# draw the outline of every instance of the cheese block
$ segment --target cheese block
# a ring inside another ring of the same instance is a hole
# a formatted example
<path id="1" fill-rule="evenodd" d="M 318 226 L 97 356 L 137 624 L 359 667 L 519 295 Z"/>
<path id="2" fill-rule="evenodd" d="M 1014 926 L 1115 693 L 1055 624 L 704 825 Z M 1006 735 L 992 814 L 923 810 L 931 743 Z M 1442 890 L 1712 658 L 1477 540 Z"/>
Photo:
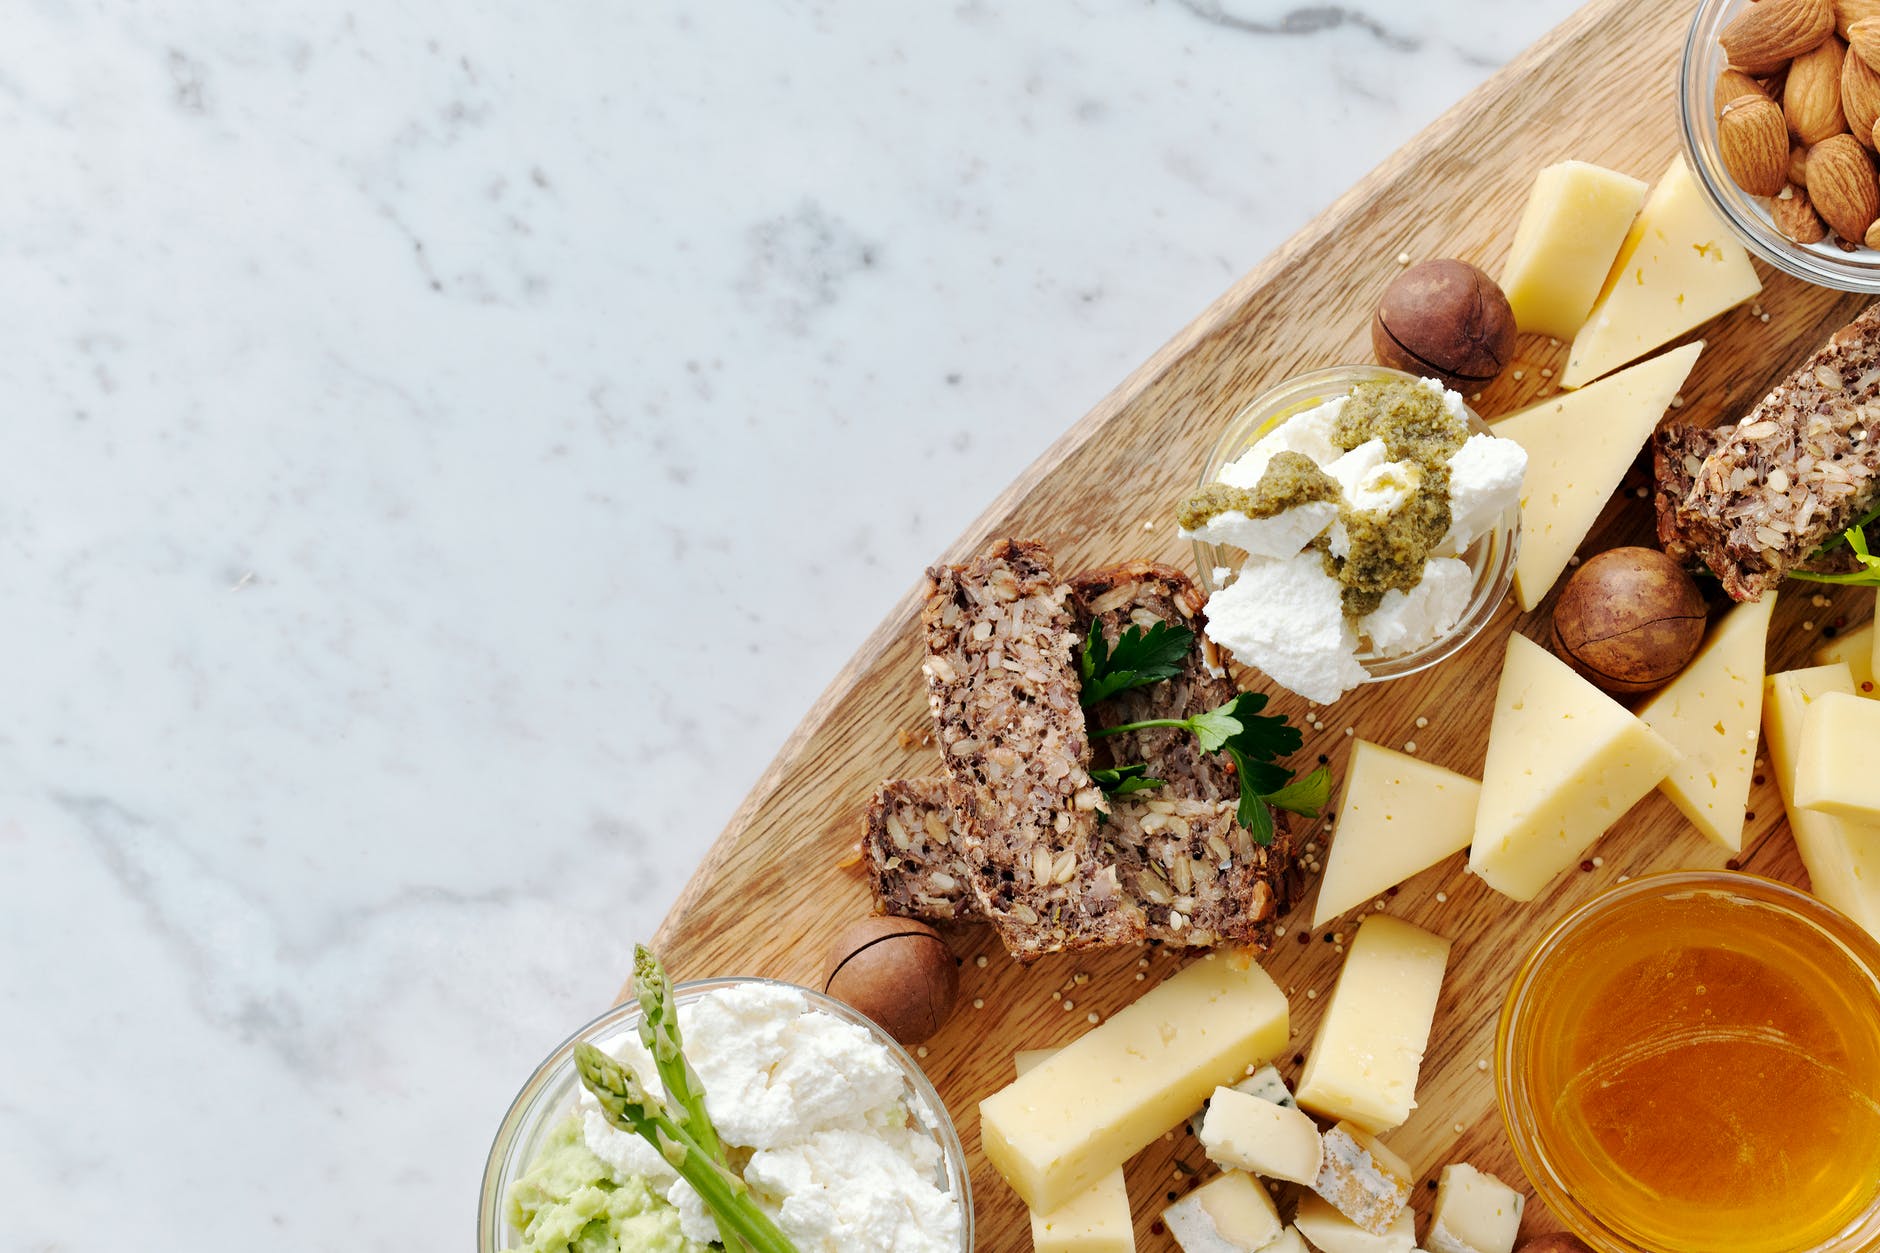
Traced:
<path id="1" fill-rule="evenodd" d="M 1861 823 L 1798 806 L 1794 798 L 1796 765 L 1803 724 L 1811 703 L 1830 693 L 1853 693 L 1852 675 L 1844 662 L 1828 666 L 1771 675 L 1765 684 L 1764 723 L 1770 762 L 1782 796 L 1792 832 L 1810 879 L 1810 892 L 1846 914 L 1876 938 L 1880 938 L 1880 826 Z"/>
<path id="2" fill-rule="evenodd" d="M 1667 776 L 1677 759 L 1676 750 L 1659 735 L 1541 646 L 1518 634 L 1510 636 L 1490 730 L 1469 869 L 1499 892 L 1521 901 L 1532 900 L 1551 879 L 1577 862 L 1598 837 Z"/>
<path id="3" fill-rule="evenodd" d="M 1680 756 L 1658 788 L 1711 840 L 1732 853 L 1740 852 L 1760 728 L 1767 635 L 1776 597 L 1772 592 L 1758 602 L 1739 605 L 1726 615 L 1685 670 L 1637 711 L 1637 717 L 1671 744 Z"/>
<path id="4" fill-rule="evenodd" d="M 1162 1221 L 1184 1253 L 1257 1253 L 1283 1237 L 1284 1229 L 1274 1202 L 1264 1186 L 1245 1172 L 1229 1171 L 1212 1180 L 1170 1205 L 1162 1214 Z"/>
<path id="5" fill-rule="evenodd" d="M 1327 1118 L 1345 1120 L 1374 1133 L 1401 1125 L 1414 1107 L 1417 1076 L 1436 1012 L 1450 941 L 1387 915 L 1373 914 L 1358 926 L 1301 1074 L 1296 1096 L 1300 1108 Z"/>
<path id="6" fill-rule="evenodd" d="M 1873 621 L 1851 631 L 1843 631 L 1833 639 L 1825 642 L 1812 653 L 1814 665 L 1825 666 L 1844 661 L 1849 666 L 1857 695 L 1880 699 L 1880 692 L 1874 683 L 1876 643 L 1880 643 L 1880 636 L 1876 636 Z"/>
<path id="7" fill-rule="evenodd" d="M 1480 783 L 1439 766 L 1361 739 L 1356 740 L 1346 769 L 1333 839 L 1321 881 L 1312 924 L 1315 929 L 1348 910 L 1370 902 L 1394 886 L 1470 844 Z"/>
<path id="8" fill-rule="evenodd" d="M 1563 388 L 1578 388 L 1654 350 L 1757 295 L 1762 288 L 1747 253 L 1716 216 L 1684 160 L 1679 155 L 1652 190 L 1622 244 L 1618 256 L 1585 323 L 1574 338 L 1559 382 Z"/>
<path id="9" fill-rule="evenodd" d="M 1318 1179 L 1323 1162 L 1323 1146 L 1317 1124 L 1295 1107 L 1287 1107 L 1228 1087 L 1218 1088 L 1211 1098 L 1198 1135 L 1209 1158 L 1224 1167 L 1247 1171 L 1261 1177 L 1310 1185 Z"/>
<path id="10" fill-rule="evenodd" d="M 1349 1122 L 1341 1121 L 1323 1135 L 1322 1167 L 1318 1177 L 1311 1184 L 1313 1191 L 1354 1224 L 1375 1235 L 1384 1235 L 1408 1203 L 1414 1178 L 1410 1166 L 1380 1143 L 1373 1135 Z"/>
<path id="11" fill-rule="evenodd" d="M 1584 162 L 1568 161 L 1542 168 L 1536 177 L 1498 284 L 1509 299 L 1518 330 L 1570 340 L 1581 330 L 1649 189 L 1644 181 Z"/>
<path id="12" fill-rule="evenodd" d="M 1493 433 L 1517 441 L 1529 455 L 1521 492 L 1521 527 L 1515 577 L 1516 593 L 1524 611 L 1533 611 L 1553 586 L 1685 382 L 1704 345 L 1700 342 L 1682 346 L 1575 393 L 1555 396 L 1496 422 Z"/>
<path id="13" fill-rule="evenodd" d="M 1259 1251 L 1259 1253 L 1311 1253 L 1295 1226 L 1287 1226 L 1279 1237 Z"/>
<path id="14" fill-rule="evenodd" d="M 1795 805 L 1867 824 L 1880 823 L 1880 772 L 1874 768 L 1874 747 L 1880 744 L 1880 703 L 1843 692 L 1826 692 L 1810 704 L 1804 717 L 1796 753 L 1794 791 Z"/>
<path id="15" fill-rule="evenodd" d="M 1047 1213 L 1068 1203 L 1197 1109 L 1216 1087 L 1231 1082 L 1284 1050 L 1289 1036 L 1286 997 L 1258 965 L 1240 952 L 1202 957 L 980 1104 L 981 1140 L 985 1155 L 1031 1209 Z"/>
<path id="16" fill-rule="evenodd" d="M 1320 1196 L 1309 1194 L 1301 1198 L 1293 1225 L 1301 1235 L 1322 1253 L 1414 1253 L 1416 1245 L 1413 1210 L 1407 1207 L 1402 1209 L 1384 1234 L 1380 1235 L 1366 1231 L 1341 1214 Z"/>
<path id="17" fill-rule="evenodd" d="M 1426 1242 L 1429 1253 L 1513 1253 L 1526 1198 L 1494 1176 L 1463 1162 L 1443 1167 Z"/>
<path id="18" fill-rule="evenodd" d="M 1113 1171 L 1059 1209 L 1046 1213 L 1030 1212 L 1034 1253 L 1136 1253 L 1135 1233 L 1124 1174 L 1120 1168 Z M 1057 1050 L 1023 1050 L 1014 1055 L 1015 1069 L 1022 1076 L 1053 1055 Z"/>

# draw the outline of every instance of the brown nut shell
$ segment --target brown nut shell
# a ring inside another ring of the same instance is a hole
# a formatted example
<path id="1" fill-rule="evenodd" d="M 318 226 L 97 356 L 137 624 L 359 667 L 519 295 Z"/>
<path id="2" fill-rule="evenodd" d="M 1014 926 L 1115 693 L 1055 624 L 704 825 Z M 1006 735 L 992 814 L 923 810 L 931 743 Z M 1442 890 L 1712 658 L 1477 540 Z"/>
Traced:
<path id="1" fill-rule="evenodd" d="M 844 929 L 831 944 L 825 964 L 824 991 L 871 1019 L 903 1045 L 914 1045 L 938 1032 L 952 1011 L 959 991 L 958 963 L 942 937 L 934 929 L 919 921 L 891 916 L 877 916 L 859 920 Z"/>
<path id="2" fill-rule="evenodd" d="M 1433 377 L 1458 390 L 1479 387 L 1497 377 L 1513 356 L 1515 333 L 1514 315 L 1507 299 L 1495 281 L 1477 267 L 1459 260 L 1445 259 L 1422 262 L 1400 273 L 1383 292 L 1373 317 L 1371 338 L 1378 363 L 1413 374 Z"/>
<path id="3" fill-rule="evenodd" d="M 1664 685 L 1688 664 L 1702 643 L 1707 613 L 1705 602 L 1691 575 L 1664 553 L 1651 548 L 1620 548 L 1601 553 L 1583 563 L 1569 580 L 1553 613 L 1553 650 L 1583 677 L 1609 693 L 1639 693 Z"/>

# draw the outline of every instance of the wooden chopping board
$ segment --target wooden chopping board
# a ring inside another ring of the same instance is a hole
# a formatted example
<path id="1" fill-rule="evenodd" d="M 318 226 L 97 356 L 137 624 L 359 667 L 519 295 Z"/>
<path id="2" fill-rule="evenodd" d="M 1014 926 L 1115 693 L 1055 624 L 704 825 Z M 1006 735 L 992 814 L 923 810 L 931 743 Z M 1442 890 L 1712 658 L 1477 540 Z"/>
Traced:
<path id="1" fill-rule="evenodd" d="M 1039 538 L 1052 546 L 1062 575 L 1136 556 L 1194 566 L 1172 523 L 1173 504 L 1196 482 L 1211 442 L 1237 409 L 1270 385 L 1303 370 L 1369 360 L 1368 322 L 1378 294 L 1409 258 L 1461 257 L 1498 273 L 1535 171 L 1559 159 L 1583 158 L 1654 182 L 1679 148 L 1674 86 L 1692 0 L 1595 0 L 1461 102 L 1226 293 L 1072 428 L 993 503 L 943 557 L 960 561 L 993 537 Z M 824 949 L 840 928 L 870 911 L 870 898 L 852 858 L 867 800 L 881 779 L 932 773 L 938 758 L 914 740 L 929 724 L 918 668 L 919 571 L 909 570 L 910 590 L 803 720 L 705 859 L 658 934 L 657 947 L 680 978 L 749 973 L 820 986 Z M 1488 1061 L 1503 994 L 1520 959 L 1552 921 L 1624 876 L 1673 867 L 1721 867 L 1726 859 L 1656 793 L 1631 811 L 1589 854 L 1601 863 L 1560 878 L 1536 901 L 1519 905 L 1485 888 L 1455 856 L 1406 883 L 1387 910 L 1455 941 L 1413 1118 L 1387 1138 L 1424 1178 L 1461 1159 L 1523 1185 L 1497 1113 Z M 921 1056 L 971 1156 L 980 1250 L 1030 1250 L 1025 1209 L 980 1155 L 977 1102 L 1011 1080 L 1014 1051 L 1064 1044 L 1141 993 L 1137 950 L 1015 965 L 985 928 L 955 927 L 948 936 L 963 964 L 960 1008 Z M 1322 713 L 1323 733 L 1304 726 L 1305 702 L 1289 696 L 1275 703 L 1308 733 L 1302 763 L 1324 753 L 1340 778 L 1354 732 L 1479 778 L 1504 638 L 1514 629 L 1545 640 L 1551 601 L 1529 616 L 1509 602 L 1470 648 L 1429 672 L 1357 691 Z M 1683 416 L 1709 422 L 1739 415 L 1863 303 L 1760 268 L 1763 297 L 1701 329 L 1709 344 L 1684 392 Z M 1264 964 L 1292 1002 L 1293 1045 L 1279 1067 L 1294 1080 L 1342 960 L 1330 938 L 1351 933 L 1356 917 L 1312 933 L 1309 892 Z M 1185 1127 L 1141 1153 L 1127 1168 L 1141 1251 L 1174 1250 L 1156 1217 L 1210 1167 Z M 1867 617 L 1867 593 L 1842 593 L 1828 608 L 1811 603 L 1811 586 L 1790 583 L 1771 638 L 1771 669 L 1803 665 L 1826 631 Z M 1742 868 L 1805 885 L 1774 784 L 1764 773 L 1752 796 Z M 1522 336 L 1517 362 L 1474 406 L 1492 420 L 1550 393 L 1567 349 L 1542 337 Z M 1642 460 L 1580 551 L 1653 542 Z M 1523 1236 L 1558 1229 L 1552 1214 L 1531 1205 Z M 1172 974 L 1179 958 L 1153 954 L 1148 980 Z M 1415 1194 L 1422 1231 L 1434 1183 Z"/>

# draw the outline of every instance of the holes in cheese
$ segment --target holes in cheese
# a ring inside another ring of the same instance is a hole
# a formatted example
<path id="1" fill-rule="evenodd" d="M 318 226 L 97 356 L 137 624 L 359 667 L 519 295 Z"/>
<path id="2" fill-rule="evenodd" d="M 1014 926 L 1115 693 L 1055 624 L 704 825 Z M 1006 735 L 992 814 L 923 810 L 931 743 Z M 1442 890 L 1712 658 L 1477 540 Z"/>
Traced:
<path id="1" fill-rule="evenodd" d="M 1030 1214 L 1034 1253 L 1135 1253 L 1134 1228 L 1124 1174 L 1120 1167 L 1100 1179 L 1088 1189 L 1057 1210 L 1042 1214 L 1034 1210 Z M 1055 1049 L 1019 1051 L 1014 1058 L 1016 1073 L 1022 1076 L 1055 1054 Z"/>
<path id="2" fill-rule="evenodd" d="M 1312 924 L 1315 929 L 1348 910 L 1368 902 L 1444 858 L 1469 846 L 1473 834 L 1480 783 L 1428 762 L 1361 739 L 1355 741 L 1345 774 L 1332 843 L 1321 882 Z"/>
<path id="3" fill-rule="evenodd" d="M 1448 940 L 1386 915 L 1371 915 L 1357 929 L 1301 1075 L 1295 1096 L 1301 1108 L 1328 1118 L 1346 1120 L 1374 1134 L 1401 1125 L 1414 1107 L 1417 1077 L 1434 1018 L 1450 944 Z"/>
<path id="4" fill-rule="evenodd" d="M 1222 953 L 1202 957 L 980 1104 L 981 1140 L 986 1157 L 1032 1209 L 1047 1212 L 1063 1206 L 1201 1106 L 1210 1093 L 1278 1054 L 1289 1039 L 1286 997 L 1260 967 L 1244 954 Z"/>

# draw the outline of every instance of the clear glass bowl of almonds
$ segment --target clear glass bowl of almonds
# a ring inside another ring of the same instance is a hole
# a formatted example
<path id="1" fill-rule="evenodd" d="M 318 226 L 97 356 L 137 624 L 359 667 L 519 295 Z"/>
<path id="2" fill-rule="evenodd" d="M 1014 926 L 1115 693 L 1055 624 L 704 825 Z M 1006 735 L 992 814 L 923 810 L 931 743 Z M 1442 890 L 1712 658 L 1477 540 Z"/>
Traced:
<path id="1" fill-rule="evenodd" d="M 1867 238 L 1880 243 L 1880 174 L 1875 171 L 1874 128 L 1880 117 L 1880 16 L 1852 21 L 1865 6 L 1831 4 L 1828 0 L 1706 0 L 1697 7 L 1683 50 L 1679 84 L 1679 104 L 1686 157 L 1716 212 L 1754 255 L 1788 275 L 1819 285 L 1852 292 L 1880 293 L 1880 250 L 1866 245 Z M 1631 171 L 1646 178 L 1657 171 Z"/>

